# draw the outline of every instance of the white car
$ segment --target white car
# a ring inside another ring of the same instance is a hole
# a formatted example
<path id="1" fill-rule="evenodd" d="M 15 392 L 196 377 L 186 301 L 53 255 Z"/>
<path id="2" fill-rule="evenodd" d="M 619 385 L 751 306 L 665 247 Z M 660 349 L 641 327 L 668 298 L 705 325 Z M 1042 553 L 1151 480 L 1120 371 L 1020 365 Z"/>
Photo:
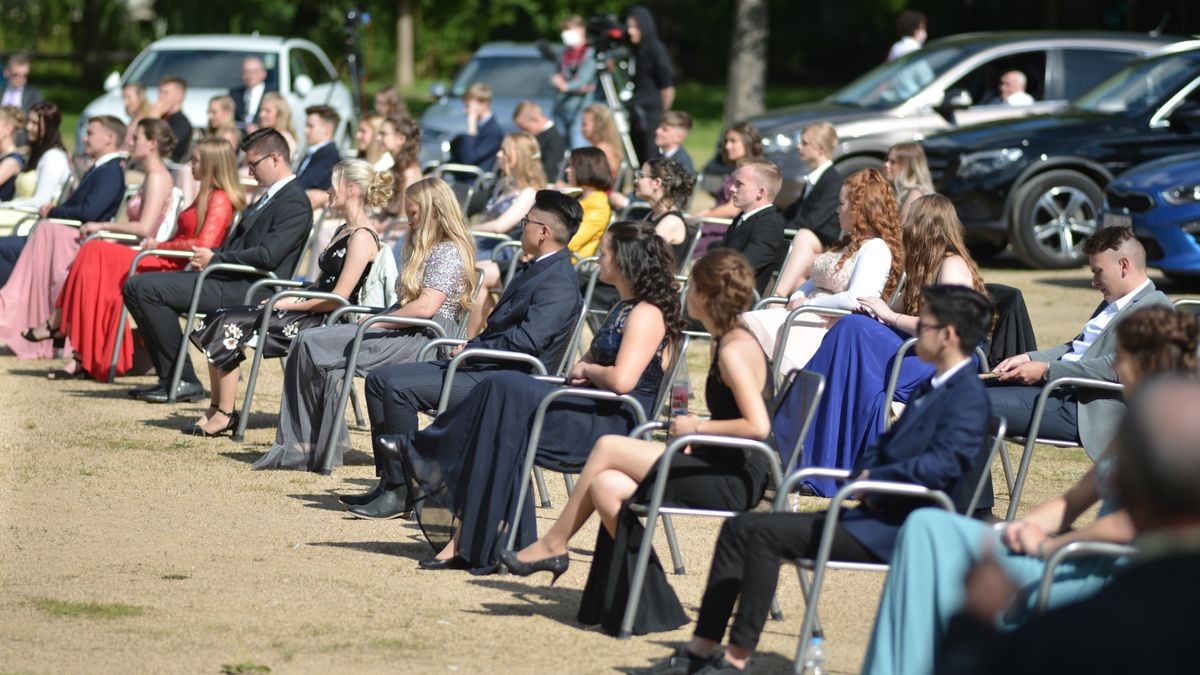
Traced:
<path id="1" fill-rule="evenodd" d="M 145 86 L 149 100 L 157 100 L 157 83 L 165 76 L 181 76 L 188 84 L 183 111 L 195 129 L 207 127 L 207 105 L 212 97 L 228 93 L 231 88 L 241 86 L 241 63 L 248 56 L 260 56 L 268 70 L 267 89 L 280 91 L 291 107 L 298 144 L 304 145 L 304 110 L 308 107 L 323 104 L 337 109 L 342 121 L 334 138 L 345 155 L 353 146 L 357 122 L 351 95 L 322 49 L 312 42 L 304 40 L 255 35 L 176 35 L 157 40 L 144 49 L 133 61 L 123 74 L 113 71 L 105 81 L 106 93 L 89 104 L 82 113 L 77 130 L 77 148 L 81 148 L 87 119 L 97 115 L 109 114 L 128 121 L 122 103 L 121 88 L 128 83 L 140 83 Z"/>

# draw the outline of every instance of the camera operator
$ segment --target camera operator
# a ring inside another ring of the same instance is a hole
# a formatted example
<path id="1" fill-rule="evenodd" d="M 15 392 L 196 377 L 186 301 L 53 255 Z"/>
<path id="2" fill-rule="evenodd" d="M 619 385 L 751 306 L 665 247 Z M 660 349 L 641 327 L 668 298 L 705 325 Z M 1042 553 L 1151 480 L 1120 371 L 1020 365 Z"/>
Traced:
<path id="1" fill-rule="evenodd" d="M 582 110 L 590 103 L 595 86 L 596 69 L 594 51 L 586 42 L 586 24 L 580 16 L 574 14 L 561 23 L 561 37 L 565 48 L 559 57 L 557 70 L 550 82 L 557 92 L 552 115 L 560 130 L 567 138 L 571 149 L 590 145 L 582 133 Z"/>
<path id="2" fill-rule="evenodd" d="M 628 104 L 631 120 L 631 137 L 639 162 L 653 157 L 655 152 L 655 134 L 664 110 L 670 110 L 675 95 L 674 73 L 665 47 L 658 38 L 655 20 L 646 8 L 637 5 L 630 12 L 626 21 L 627 37 L 633 46 L 631 54 L 630 72 L 634 86 L 633 96 Z"/>

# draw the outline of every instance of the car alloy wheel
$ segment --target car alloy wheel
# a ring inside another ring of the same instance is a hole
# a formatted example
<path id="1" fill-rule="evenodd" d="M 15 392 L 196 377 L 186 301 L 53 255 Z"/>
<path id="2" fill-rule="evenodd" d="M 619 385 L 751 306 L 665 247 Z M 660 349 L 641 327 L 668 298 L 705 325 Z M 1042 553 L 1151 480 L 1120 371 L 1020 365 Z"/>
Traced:
<path id="1" fill-rule="evenodd" d="M 1096 231 L 1099 211 L 1103 196 L 1101 189 L 1089 178 L 1075 171 L 1059 170 L 1037 175 L 1022 188 L 1016 201 L 1011 226 L 1011 239 L 1014 250 L 1025 263 L 1036 268 L 1065 268 L 1079 266 L 1085 259 L 1082 249 L 1083 240 Z"/>

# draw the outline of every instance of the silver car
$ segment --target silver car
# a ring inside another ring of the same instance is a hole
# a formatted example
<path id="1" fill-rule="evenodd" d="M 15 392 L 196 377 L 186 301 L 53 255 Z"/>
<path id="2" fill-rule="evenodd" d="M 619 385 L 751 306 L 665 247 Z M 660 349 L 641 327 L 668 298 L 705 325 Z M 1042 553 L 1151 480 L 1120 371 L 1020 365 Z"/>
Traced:
<path id="1" fill-rule="evenodd" d="M 121 88 L 126 84 L 139 83 L 145 86 L 150 100 L 156 100 L 159 79 L 168 75 L 180 76 L 188 82 L 188 88 L 182 111 L 195 128 L 207 127 L 207 104 L 213 96 L 227 94 L 230 89 L 241 85 L 241 64 L 246 57 L 256 56 L 262 59 L 268 71 L 267 90 L 279 90 L 291 106 L 298 143 L 303 144 L 304 108 L 320 104 L 332 106 L 343 119 L 334 138 L 344 154 L 352 148 L 357 124 L 351 94 L 320 47 L 306 40 L 256 35 L 176 35 L 157 40 L 144 49 L 131 63 L 124 73 L 112 72 L 105 82 L 106 93 L 89 104 L 81 116 L 77 131 L 78 147 L 82 147 L 82 136 L 88 118 L 106 113 L 127 120 L 122 103 Z"/>
<path id="2" fill-rule="evenodd" d="M 896 143 L 921 140 L 940 131 L 989 121 L 1059 111 L 1078 96 L 1126 64 L 1175 43 L 1179 38 L 1128 33 L 1037 32 L 968 33 L 931 41 L 924 48 L 895 61 L 878 66 L 820 102 L 775 110 L 751 120 L 762 133 L 766 157 L 779 165 L 786 181 L 775 203 L 788 206 L 799 196 L 803 176 L 810 170 L 797 156 L 796 145 L 804 125 L 826 120 L 835 125 L 839 139 L 833 160 L 844 176 L 865 167 L 881 167 L 888 148 Z M 1015 69 L 1027 75 L 1027 90 L 1036 101 L 1031 105 L 1009 106 L 998 99 L 997 85 L 1002 74 Z M 705 171 L 706 187 L 718 186 L 723 168 L 714 160 Z"/>

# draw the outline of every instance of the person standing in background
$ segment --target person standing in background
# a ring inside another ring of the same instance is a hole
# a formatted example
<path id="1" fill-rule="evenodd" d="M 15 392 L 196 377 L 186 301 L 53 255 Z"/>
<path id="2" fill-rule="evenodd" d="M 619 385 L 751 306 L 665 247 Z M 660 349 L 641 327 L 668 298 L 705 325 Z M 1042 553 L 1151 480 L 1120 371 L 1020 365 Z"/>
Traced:
<path id="1" fill-rule="evenodd" d="M 156 114 L 168 124 L 177 142 L 175 149 L 169 159 L 176 164 L 185 163 L 190 156 L 192 142 L 193 128 L 189 120 L 181 111 L 186 94 L 187 84 L 183 78 L 176 76 L 166 76 L 160 80 L 158 88 L 158 100 L 154 109 Z"/>
<path id="2" fill-rule="evenodd" d="M 888 54 L 887 61 L 893 61 L 911 52 L 921 49 L 927 38 L 927 22 L 924 14 L 916 11 L 906 10 L 899 15 L 896 22 L 897 33 L 900 37 L 892 46 Z"/>
<path id="3" fill-rule="evenodd" d="M 592 98 L 595 87 L 596 70 L 594 52 L 586 42 L 586 22 L 578 15 L 572 15 L 561 23 L 561 38 L 565 48 L 560 55 L 557 72 L 551 77 L 551 83 L 557 92 L 552 116 L 569 143 L 570 150 L 590 145 L 582 133 L 582 112 Z"/>
<path id="4" fill-rule="evenodd" d="M 637 6 L 630 11 L 626 24 L 628 38 L 632 46 L 629 71 L 634 87 L 632 99 L 627 103 L 630 114 L 630 134 L 637 158 L 630 158 L 630 163 L 641 162 L 653 157 L 656 153 L 655 134 L 664 110 L 670 110 L 675 97 L 674 78 L 675 74 L 665 47 L 659 38 L 655 19 L 645 7 Z"/>
<path id="5" fill-rule="evenodd" d="M 244 131 L 253 131 L 256 124 L 264 95 L 269 91 L 266 85 L 268 72 L 262 59 L 256 56 L 248 56 L 243 60 L 241 72 L 243 86 L 232 88 L 229 92 L 229 96 L 233 99 L 235 108 L 234 115 L 237 126 Z"/>

